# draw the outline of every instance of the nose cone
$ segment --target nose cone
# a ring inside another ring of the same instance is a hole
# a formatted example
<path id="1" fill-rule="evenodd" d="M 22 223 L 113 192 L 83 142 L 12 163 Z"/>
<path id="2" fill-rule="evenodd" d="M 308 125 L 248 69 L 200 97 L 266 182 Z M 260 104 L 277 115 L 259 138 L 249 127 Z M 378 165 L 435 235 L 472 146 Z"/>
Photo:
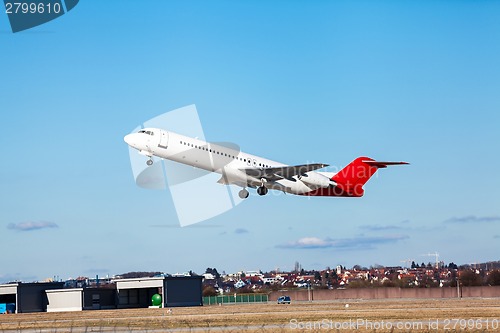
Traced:
<path id="1" fill-rule="evenodd" d="M 129 145 L 131 145 L 132 139 L 133 134 L 129 134 L 124 137 L 124 141 Z"/>

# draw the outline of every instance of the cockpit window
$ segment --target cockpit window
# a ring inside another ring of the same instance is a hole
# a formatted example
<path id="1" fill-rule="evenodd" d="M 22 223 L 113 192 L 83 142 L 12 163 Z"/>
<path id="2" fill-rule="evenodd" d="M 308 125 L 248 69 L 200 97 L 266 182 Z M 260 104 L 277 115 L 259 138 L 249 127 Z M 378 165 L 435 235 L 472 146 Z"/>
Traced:
<path id="1" fill-rule="evenodd" d="M 141 133 L 153 136 L 154 134 L 155 133 L 151 131 L 141 130 L 137 132 L 140 133 Z"/>

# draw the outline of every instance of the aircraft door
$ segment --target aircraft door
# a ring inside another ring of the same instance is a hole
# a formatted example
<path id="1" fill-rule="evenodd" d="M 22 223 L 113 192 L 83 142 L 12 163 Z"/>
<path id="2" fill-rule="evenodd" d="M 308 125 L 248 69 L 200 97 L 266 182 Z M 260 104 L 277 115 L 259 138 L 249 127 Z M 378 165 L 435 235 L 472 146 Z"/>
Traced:
<path id="1" fill-rule="evenodd" d="M 168 132 L 162 130 L 160 134 L 160 141 L 158 145 L 158 147 L 166 149 L 168 145 Z"/>
<path id="2" fill-rule="evenodd" d="M 150 131 L 146 131 L 145 134 L 147 135 L 143 136 L 144 144 L 146 149 L 145 150 L 149 152 L 152 152 L 153 144 L 152 139 L 152 135 Z"/>

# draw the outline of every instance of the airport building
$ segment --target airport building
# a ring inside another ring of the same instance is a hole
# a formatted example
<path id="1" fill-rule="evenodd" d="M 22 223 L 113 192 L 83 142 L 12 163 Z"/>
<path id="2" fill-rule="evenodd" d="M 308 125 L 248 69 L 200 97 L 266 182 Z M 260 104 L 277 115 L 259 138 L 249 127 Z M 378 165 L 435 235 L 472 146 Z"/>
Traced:
<path id="1" fill-rule="evenodd" d="M 152 277 L 128 279 L 116 279 L 109 284 L 105 284 L 98 287 L 64 288 L 65 282 L 35 283 L 13 283 L 0 285 L 0 313 L 11 312 L 19 313 L 36 312 L 46 312 L 75 311 L 122 308 L 146 308 L 152 305 L 152 297 L 157 294 L 161 296 L 161 307 L 203 306 L 202 289 L 203 276 L 168 277 Z"/>
<path id="2" fill-rule="evenodd" d="M 46 290 L 47 297 L 48 299 L 47 312 L 78 311 L 87 310 L 116 309 L 116 288 L 69 288 L 67 289 L 60 289 Z"/>
<path id="3" fill-rule="evenodd" d="M 162 303 L 164 307 L 195 306 L 199 306 L 203 305 L 202 292 L 202 276 L 185 276 L 181 277 L 157 277 L 147 278 L 121 279 L 115 280 L 118 297 L 117 308 L 140 308 L 151 306 L 151 300 L 153 295 L 157 294 L 161 295 Z"/>
<path id="4" fill-rule="evenodd" d="M 47 311 L 48 301 L 46 291 L 54 289 L 60 289 L 64 287 L 64 282 L 33 283 L 27 283 L 17 282 L 19 283 L 4 284 L 0 285 L 0 304 L 4 304 L 6 305 L 1 307 L 7 309 L 10 307 L 14 308 L 16 313 L 39 312 Z"/>

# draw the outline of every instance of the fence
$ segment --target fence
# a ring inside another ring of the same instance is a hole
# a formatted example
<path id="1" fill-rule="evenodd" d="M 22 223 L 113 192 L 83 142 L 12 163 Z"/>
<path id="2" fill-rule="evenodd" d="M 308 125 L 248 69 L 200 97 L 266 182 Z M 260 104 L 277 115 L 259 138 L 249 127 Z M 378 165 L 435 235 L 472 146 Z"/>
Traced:
<path id="1" fill-rule="evenodd" d="M 291 297 L 292 301 L 322 300 L 351 299 L 379 299 L 402 298 L 456 298 L 460 296 L 464 298 L 471 297 L 478 297 L 489 298 L 500 297 L 500 286 L 479 286 L 477 287 L 461 287 L 459 296 L 456 287 L 430 288 L 393 288 L 389 287 L 373 288 L 352 288 L 332 290 L 327 290 L 321 289 L 308 291 L 306 290 L 294 290 L 273 292 L 269 295 L 271 299 L 276 299 L 280 296 L 286 295 Z"/>
<path id="2" fill-rule="evenodd" d="M 203 304 L 206 305 L 222 304 L 237 303 L 255 303 L 268 302 L 269 296 L 266 294 L 238 294 L 234 295 L 230 295 L 210 296 L 203 297 Z"/>

